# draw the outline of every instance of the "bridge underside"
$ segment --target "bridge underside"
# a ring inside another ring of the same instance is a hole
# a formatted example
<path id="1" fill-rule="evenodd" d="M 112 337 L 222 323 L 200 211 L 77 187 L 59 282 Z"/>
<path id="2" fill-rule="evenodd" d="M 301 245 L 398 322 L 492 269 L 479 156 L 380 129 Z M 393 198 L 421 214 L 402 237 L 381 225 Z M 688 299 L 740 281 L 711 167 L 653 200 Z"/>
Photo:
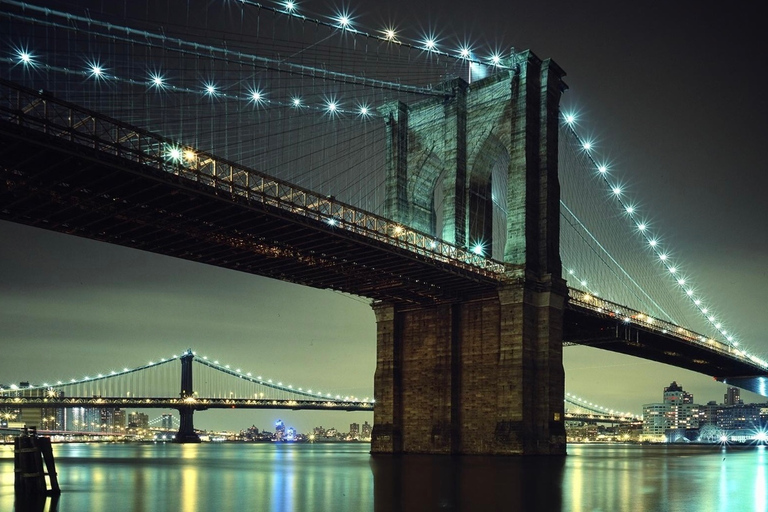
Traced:
<path id="1" fill-rule="evenodd" d="M 12 123 L 0 120 L 0 219 L 268 277 L 323 289 L 332 289 L 371 298 L 406 304 L 430 304 L 495 293 L 497 281 L 447 262 L 436 261 L 404 248 L 332 226 L 321 220 L 313 219 L 235 195 L 228 191 L 144 166 Z"/>
<path id="2" fill-rule="evenodd" d="M 756 367 L 748 361 L 709 347 L 702 343 L 692 343 L 672 334 L 644 328 L 634 323 L 626 323 L 608 313 L 601 314 L 589 309 L 570 304 L 564 312 L 564 344 L 589 346 L 671 365 L 711 376 L 715 379 L 768 397 L 766 375 L 756 375 Z"/>

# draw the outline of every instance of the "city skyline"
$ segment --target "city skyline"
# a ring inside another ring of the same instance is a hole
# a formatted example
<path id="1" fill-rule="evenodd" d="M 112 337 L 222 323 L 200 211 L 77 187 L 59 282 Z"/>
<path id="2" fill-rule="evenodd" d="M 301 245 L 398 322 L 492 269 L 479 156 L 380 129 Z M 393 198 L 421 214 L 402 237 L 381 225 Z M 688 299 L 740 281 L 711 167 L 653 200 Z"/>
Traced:
<path id="1" fill-rule="evenodd" d="M 695 277 L 702 293 L 718 305 L 718 311 L 751 351 L 764 358 L 768 355 L 766 305 L 768 298 L 767 242 L 762 223 L 768 214 L 764 193 L 768 180 L 761 144 L 768 134 L 764 122 L 768 109 L 761 87 L 764 71 L 759 65 L 765 36 L 757 24 L 761 18 L 751 5 L 734 12 L 706 2 L 691 10 L 682 5 L 648 6 L 600 6 L 596 3 L 541 2 L 527 7 L 489 2 L 467 21 L 453 15 L 465 9 L 457 2 L 422 1 L 418 6 L 399 1 L 388 4 L 393 18 L 427 25 L 440 23 L 447 40 L 464 33 L 504 34 L 504 42 L 554 60 L 565 69 L 569 88 L 561 104 L 581 112 L 581 125 L 597 139 L 599 148 L 616 159 L 622 176 Z M 188 349 L 302 386 L 361 396 L 372 396 L 375 361 L 375 320 L 365 300 L 12 224 L 0 221 L 0 348 L 0 382 L 52 380 L 139 364 Z M 658 383 L 678 382 L 696 396 L 723 396 L 726 387 L 701 374 L 586 347 L 565 348 L 566 390 L 617 410 L 627 401 L 635 402 L 634 412 L 658 398 Z M 371 413 L 319 413 L 308 411 L 280 415 L 287 423 L 324 425 L 372 422 Z M 271 417 L 270 412 L 203 412 L 195 415 L 195 424 L 204 428 L 209 421 L 234 422 L 235 414 Z M 354 7 L 364 22 L 379 23 L 368 3 Z M 758 402 L 758 397 L 744 392 L 744 402 Z M 260 420 L 235 420 L 240 425 Z M 312 6 L 317 13 L 328 7 Z"/>

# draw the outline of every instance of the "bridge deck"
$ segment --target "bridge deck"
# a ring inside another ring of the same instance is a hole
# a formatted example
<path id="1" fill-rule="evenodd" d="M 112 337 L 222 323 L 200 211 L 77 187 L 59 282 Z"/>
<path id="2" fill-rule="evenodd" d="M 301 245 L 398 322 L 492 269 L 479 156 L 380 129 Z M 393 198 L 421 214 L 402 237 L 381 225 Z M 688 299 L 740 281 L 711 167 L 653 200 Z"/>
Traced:
<path id="1" fill-rule="evenodd" d="M 575 300 L 571 300 L 565 313 L 564 320 L 565 343 L 591 346 L 602 349 L 655 361 L 709 375 L 717 380 L 730 382 L 743 388 L 766 396 L 765 378 L 768 374 L 747 357 L 736 353 L 733 349 L 713 340 L 700 341 L 633 319 L 629 321 L 622 315 L 618 315 L 611 311 L 598 311 Z"/>
<path id="2" fill-rule="evenodd" d="M 116 156 L 6 121 L 0 121 L 0 176 L 0 218 L 47 229 L 324 289 L 328 288 L 371 298 L 406 303 L 431 303 L 494 293 L 499 281 L 491 275 L 422 254 L 280 207 L 242 197 L 229 191 L 156 169 Z"/>
<path id="3" fill-rule="evenodd" d="M 308 410 L 363 411 L 373 411 L 374 406 L 372 402 L 325 400 L 254 399 L 220 398 L 201 398 L 194 400 L 175 398 L 151 397 L 78 397 L 58 398 L 36 397 L 0 397 L 0 407 L 5 407 L 17 409 L 28 408 L 64 408 L 85 407 L 105 409 L 112 408 L 140 408 L 185 409 L 203 410 L 210 409 L 275 409 Z"/>

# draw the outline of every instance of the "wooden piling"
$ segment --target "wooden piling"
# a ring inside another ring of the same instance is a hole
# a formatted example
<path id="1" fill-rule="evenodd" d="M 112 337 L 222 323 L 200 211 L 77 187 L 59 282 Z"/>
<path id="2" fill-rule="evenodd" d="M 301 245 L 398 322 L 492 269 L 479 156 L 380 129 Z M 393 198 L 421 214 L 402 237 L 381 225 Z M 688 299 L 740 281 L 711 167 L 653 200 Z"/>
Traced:
<path id="1" fill-rule="evenodd" d="M 21 494 L 56 495 L 60 493 L 50 437 L 37 437 L 35 427 L 30 431 L 25 427 L 22 434 L 14 439 L 14 484 L 15 492 Z M 50 490 L 45 481 L 45 476 L 49 476 Z M 43 467 L 44 462 L 47 472 Z"/>

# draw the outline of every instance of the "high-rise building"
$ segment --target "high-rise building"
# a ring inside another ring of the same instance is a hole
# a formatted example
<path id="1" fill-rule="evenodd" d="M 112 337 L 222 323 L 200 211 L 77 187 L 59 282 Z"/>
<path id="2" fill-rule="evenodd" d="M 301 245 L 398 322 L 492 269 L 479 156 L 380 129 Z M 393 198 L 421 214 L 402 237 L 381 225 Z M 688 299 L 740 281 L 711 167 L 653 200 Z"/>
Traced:
<path id="1" fill-rule="evenodd" d="M 161 421 L 161 427 L 164 429 L 171 430 L 173 427 L 173 418 L 172 414 L 162 414 Z"/>
<path id="2" fill-rule="evenodd" d="M 130 412 L 128 423 L 128 428 L 134 429 L 145 430 L 149 428 L 149 418 L 147 414 L 139 412 Z"/>
<path id="3" fill-rule="evenodd" d="M 275 424 L 275 428 L 274 439 L 280 441 L 284 440 L 286 433 L 286 428 L 283 421 L 278 419 Z"/>
<path id="4" fill-rule="evenodd" d="M 125 410 L 117 408 L 118 409 L 114 409 L 112 420 L 113 431 L 119 433 L 124 432 L 126 425 L 126 414 Z"/>
<path id="5" fill-rule="evenodd" d="M 372 436 L 372 427 L 366 420 L 362 426 L 361 438 L 364 439 L 370 440 Z"/>
<path id="6" fill-rule="evenodd" d="M 739 388 L 735 387 L 728 387 L 726 392 L 724 396 L 724 405 L 729 406 L 733 406 L 742 403 L 740 396 L 740 392 Z"/>
<path id="7" fill-rule="evenodd" d="M 360 435 L 360 424 L 358 423 L 351 423 L 349 429 L 349 437 L 353 439 L 359 439 Z"/>

